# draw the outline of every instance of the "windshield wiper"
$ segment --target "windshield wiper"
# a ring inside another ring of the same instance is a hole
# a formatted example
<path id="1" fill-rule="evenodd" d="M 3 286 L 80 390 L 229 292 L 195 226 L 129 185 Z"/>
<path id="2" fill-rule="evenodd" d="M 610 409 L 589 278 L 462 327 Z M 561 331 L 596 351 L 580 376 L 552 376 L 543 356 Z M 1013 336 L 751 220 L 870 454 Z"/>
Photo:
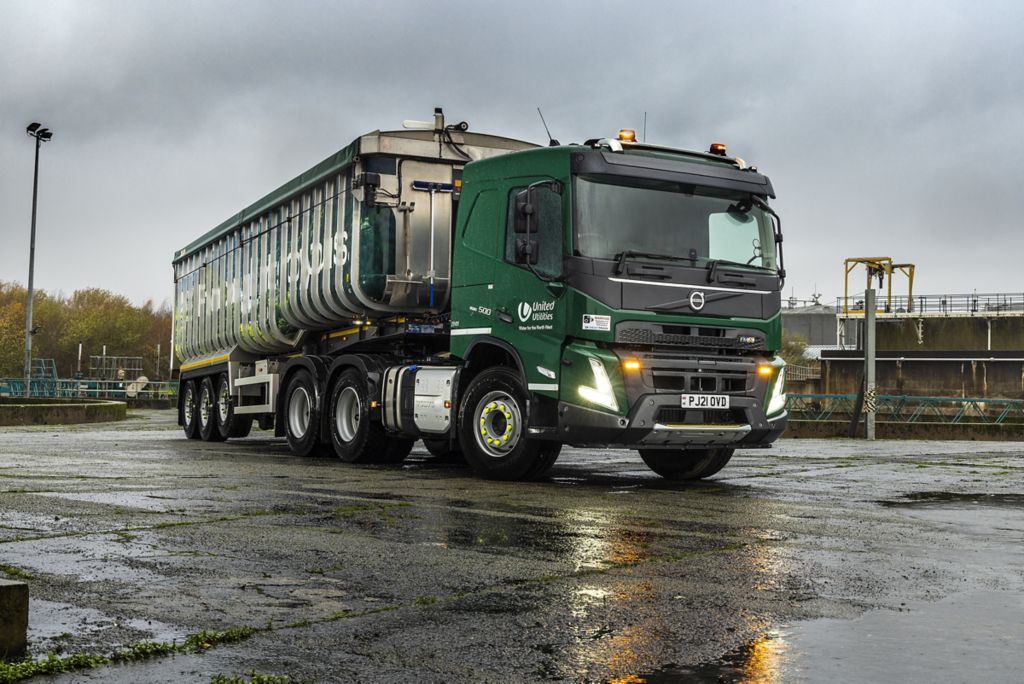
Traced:
<path id="1" fill-rule="evenodd" d="M 726 259 L 710 259 L 707 263 L 707 282 L 713 282 L 716 276 L 717 270 L 719 266 L 733 266 L 772 272 L 773 269 L 763 266 L 739 262 Z"/>
<path id="2" fill-rule="evenodd" d="M 672 261 L 683 260 L 693 260 L 688 257 L 684 257 L 672 255 L 660 254 L 629 250 L 625 250 L 612 257 L 618 260 L 615 273 L 620 274 L 624 272 L 627 259 L 630 257 L 639 257 L 653 259 L 668 260 Z"/>

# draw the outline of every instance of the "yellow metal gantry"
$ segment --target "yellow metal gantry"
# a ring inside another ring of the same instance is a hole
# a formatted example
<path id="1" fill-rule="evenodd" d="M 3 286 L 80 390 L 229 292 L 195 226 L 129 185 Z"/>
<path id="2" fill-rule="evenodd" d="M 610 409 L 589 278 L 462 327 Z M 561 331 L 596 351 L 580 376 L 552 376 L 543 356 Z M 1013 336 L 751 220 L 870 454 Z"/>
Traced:
<path id="1" fill-rule="evenodd" d="M 886 285 L 886 292 L 885 307 L 881 312 L 887 313 L 892 311 L 892 279 L 894 273 L 902 273 L 908 278 L 907 313 L 913 312 L 913 285 L 915 265 L 910 263 L 894 263 L 892 257 L 857 257 L 844 260 L 844 296 L 843 305 L 845 314 L 864 314 L 864 309 L 850 308 L 849 299 L 849 275 L 859 265 L 864 265 L 867 272 L 866 287 L 872 287 L 872 277 L 878 278 L 879 289 Z"/>

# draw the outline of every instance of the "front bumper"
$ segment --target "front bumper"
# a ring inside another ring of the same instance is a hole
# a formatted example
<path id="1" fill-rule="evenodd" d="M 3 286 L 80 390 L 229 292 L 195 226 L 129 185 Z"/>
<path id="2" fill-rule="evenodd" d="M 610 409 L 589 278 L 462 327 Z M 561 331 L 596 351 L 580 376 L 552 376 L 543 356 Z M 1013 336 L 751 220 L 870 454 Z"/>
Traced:
<path id="1" fill-rule="evenodd" d="M 768 419 L 754 399 L 749 397 L 733 397 L 735 421 L 710 423 L 692 422 L 671 422 L 657 419 L 663 408 L 674 408 L 678 406 L 678 395 L 653 394 L 643 396 L 640 401 L 635 402 L 629 415 L 624 417 L 561 401 L 558 410 L 558 431 L 561 441 L 576 446 L 628 446 L 640 448 L 708 447 L 713 446 L 752 447 L 764 447 L 775 441 L 785 430 L 788 417 L 786 411 Z"/>

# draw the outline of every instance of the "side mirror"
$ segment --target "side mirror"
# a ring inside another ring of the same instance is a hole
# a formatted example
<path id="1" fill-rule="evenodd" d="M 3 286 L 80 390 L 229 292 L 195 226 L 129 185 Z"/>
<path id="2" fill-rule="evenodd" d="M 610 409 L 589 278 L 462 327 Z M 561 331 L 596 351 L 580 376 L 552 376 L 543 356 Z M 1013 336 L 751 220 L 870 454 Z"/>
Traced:
<path id="1" fill-rule="evenodd" d="M 536 265 L 538 261 L 539 248 L 538 241 L 527 238 L 516 238 L 516 264 L 525 264 Z"/>
<path id="2" fill-rule="evenodd" d="M 536 190 L 533 186 L 517 194 L 516 199 L 516 211 L 514 229 L 517 234 L 523 234 L 533 232 L 537 232 L 536 221 Z"/>

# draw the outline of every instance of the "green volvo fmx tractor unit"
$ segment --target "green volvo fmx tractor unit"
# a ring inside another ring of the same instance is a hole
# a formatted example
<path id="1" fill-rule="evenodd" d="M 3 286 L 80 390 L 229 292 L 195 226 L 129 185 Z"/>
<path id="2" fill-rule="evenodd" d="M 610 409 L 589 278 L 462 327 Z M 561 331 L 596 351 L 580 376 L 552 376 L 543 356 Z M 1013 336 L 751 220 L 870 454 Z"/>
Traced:
<path id="1" fill-rule="evenodd" d="M 284 437 L 296 455 L 333 454 L 345 462 L 392 463 L 402 462 L 418 439 L 436 456 L 464 458 L 481 477 L 515 480 L 537 477 L 554 463 L 563 445 L 635 449 L 652 470 L 669 479 L 700 479 L 720 471 L 737 448 L 768 447 L 785 429 L 784 362 L 777 355 L 781 340 L 782 237 L 780 219 L 767 203 L 775 194 L 768 178 L 717 144 L 704 153 L 637 143 L 633 131 L 621 130 L 618 137 L 550 147 L 469 131 L 467 123 L 447 124 L 438 109 L 432 122 L 406 122 L 410 129 L 370 132 L 175 253 L 175 349 L 180 365 L 179 420 L 187 437 L 212 441 L 247 436 L 254 422 Z"/>

